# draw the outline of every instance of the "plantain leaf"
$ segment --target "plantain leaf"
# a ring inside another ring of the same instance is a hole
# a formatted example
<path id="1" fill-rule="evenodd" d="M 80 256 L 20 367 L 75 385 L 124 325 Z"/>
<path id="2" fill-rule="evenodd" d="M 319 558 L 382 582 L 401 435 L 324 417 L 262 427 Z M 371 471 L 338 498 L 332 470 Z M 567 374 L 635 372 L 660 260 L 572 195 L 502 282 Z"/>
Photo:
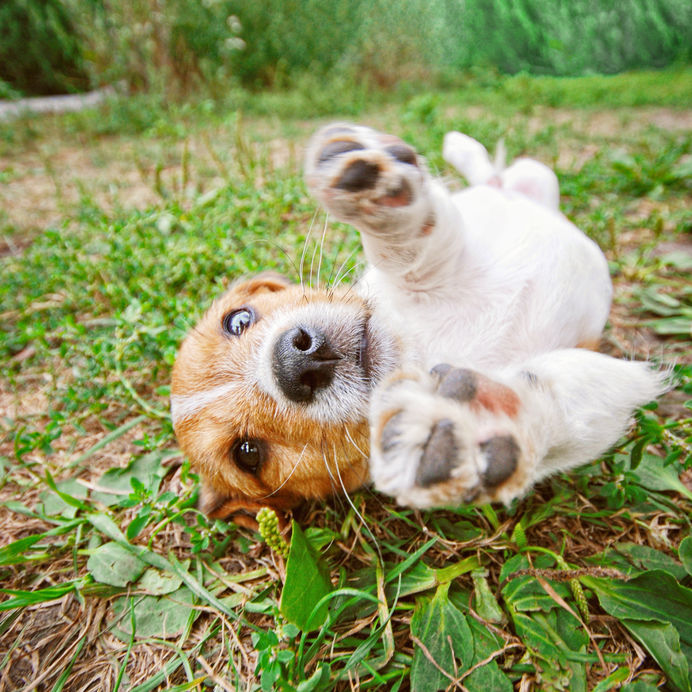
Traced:
<path id="1" fill-rule="evenodd" d="M 692 658 L 692 590 L 682 586 L 669 574 L 660 570 L 653 570 L 644 573 L 627 582 L 588 576 L 582 578 L 583 583 L 595 592 L 604 610 L 621 621 L 648 650 L 677 689 L 690 692 L 689 662 Z"/>
<path id="2" fill-rule="evenodd" d="M 299 525 L 293 520 L 290 549 L 286 569 L 286 577 L 280 601 L 280 611 L 286 619 L 304 631 L 311 631 L 322 627 L 328 619 L 328 603 L 323 603 L 315 610 L 319 602 L 333 590 L 323 563 L 313 553 Z"/>
<path id="3" fill-rule="evenodd" d="M 449 581 L 439 585 L 432 600 L 421 599 L 417 602 L 411 622 L 411 633 L 421 641 L 438 666 L 433 664 L 420 646 L 416 645 L 410 675 L 411 689 L 420 692 L 434 692 L 448 687 L 451 681 L 457 677 L 472 664 L 474 653 L 474 640 L 465 616 L 448 600 Z M 443 674 L 440 669 L 447 671 L 447 675 Z M 457 659 L 461 665 L 456 664 Z"/>
<path id="4" fill-rule="evenodd" d="M 575 618 L 562 608 L 555 608 L 548 613 L 538 612 L 511 612 L 517 634 L 530 651 L 540 671 L 541 690 L 563 690 L 571 692 L 586 692 L 586 668 L 579 655 L 585 653 L 588 637 L 583 631 Z"/>
<path id="5" fill-rule="evenodd" d="M 687 573 L 692 576 L 692 536 L 688 536 L 680 543 L 679 550 L 679 557 L 684 566 Z"/>
<path id="6" fill-rule="evenodd" d="M 662 459 L 653 455 L 645 453 L 640 464 L 636 468 L 632 470 L 632 473 L 637 476 L 641 485 L 647 489 L 659 491 L 673 491 L 677 492 L 692 501 L 692 492 L 679 480 L 679 474 L 682 470 L 681 464 L 676 462 L 666 465 Z"/>
<path id="7" fill-rule="evenodd" d="M 673 687 L 684 692 L 690 692 L 689 662 L 681 648 L 680 638 L 676 629 L 669 623 L 650 622 L 638 620 L 621 620 L 625 626 L 649 651 L 653 657 L 657 661 L 668 677 L 668 684 Z"/>
<path id="8" fill-rule="evenodd" d="M 473 555 L 458 562 L 443 568 L 432 568 L 421 561 L 416 563 L 408 570 L 401 575 L 401 580 L 391 580 L 387 585 L 386 591 L 388 598 L 401 597 L 429 590 L 434 588 L 443 583 L 452 581 L 460 575 L 479 568 L 480 564 L 477 557 Z"/>
<path id="9" fill-rule="evenodd" d="M 54 516 L 58 515 L 67 518 L 74 518 L 79 510 L 79 508 L 67 502 L 55 492 L 51 490 L 46 490 L 39 494 L 40 503 L 37 505 L 36 509 L 48 516 Z M 84 500 L 87 496 L 87 488 L 75 479 L 71 478 L 56 483 L 56 488 L 63 493 L 79 500 Z"/>
<path id="10" fill-rule="evenodd" d="M 588 562 L 602 567 L 615 568 L 627 576 L 636 576 L 646 571 L 659 569 L 669 574 L 678 580 L 684 579 L 686 573 L 685 568 L 678 562 L 668 555 L 648 546 L 627 542 L 622 542 L 614 545 L 601 553 L 588 558 Z"/>
<path id="11" fill-rule="evenodd" d="M 464 687 L 471 692 L 512 692 L 513 686 L 509 678 L 500 669 L 496 661 L 492 661 L 474 670 L 463 682 Z M 504 641 L 494 634 L 483 625 L 473 618 L 468 619 L 474 642 L 474 657 L 471 665 L 476 665 L 504 646 Z"/>
<path id="12" fill-rule="evenodd" d="M 501 623 L 506 621 L 506 617 L 499 605 L 486 580 L 487 570 L 475 570 L 471 573 L 474 586 L 474 598 L 475 610 L 483 619 L 492 623 Z"/>
<path id="13" fill-rule="evenodd" d="M 87 563 L 87 568 L 96 582 L 124 588 L 128 583 L 136 581 L 145 569 L 147 565 L 130 551 L 115 542 L 109 542 L 98 547 L 91 555 Z"/>
<path id="14" fill-rule="evenodd" d="M 113 632 L 119 639 L 129 642 L 132 632 L 131 608 L 134 608 L 135 626 L 134 635 L 136 639 L 143 639 L 153 637 L 168 639 L 178 636 L 184 631 L 190 620 L 196 618 L 200 611 L 193 608 L 194 596 L 188 588 L 184 586 L 167 596 L 159 597 L 150 596 L 134 597 L 122 597 L 115 600 L 112 607 L 113 615 Z"/>
<path id="15" fill-rule="evenodd" d="M 543 588 L 533 576 L 528 575 L 512 577 L 512 573 L 520 570 L 529 568 L 530 564 L 526 556 L 520 554 L 514 556 L 505 562 L 500 573 L 500 581 L 508 580 L 502 590 L 502 595 L 512 610 L 521 611 L 535 611 L 542 610 L 547 612 L 556 607 L 555 601 Z M 546 555 L 540 555 L 534 561 L 534 567 L 539 568 L 550 568 L 554 566 L 554 560 Z M 567 585 L 563 583 L 551 583 L 552 587 L 563 599 L 568 600 L 572 597 Z"/>

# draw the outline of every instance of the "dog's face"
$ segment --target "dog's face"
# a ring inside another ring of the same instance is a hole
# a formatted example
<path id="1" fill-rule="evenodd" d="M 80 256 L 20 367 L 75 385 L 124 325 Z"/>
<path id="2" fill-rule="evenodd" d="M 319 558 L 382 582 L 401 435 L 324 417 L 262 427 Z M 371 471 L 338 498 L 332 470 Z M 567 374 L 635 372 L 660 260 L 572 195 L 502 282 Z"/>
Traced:
<path id="1" fill-rule="evenodd" d="M 173 371 L 171 406 L 175 431 L 181 446 L 203 478 L 202 509 L 212 516 L 226 516 L 243 509 L 254 511 L 263 505 L 285 510 L 307 498 L 324 498 L 334 492 L 352 490 L 366 481 L 369 431 L 367 423 L 369 395 L 375 383 L 396 366 L 397 346 L 372 316 L 367 304 L 351 291 L 312 290 L 293 285 L 273 274 L 238 283 L 218 299 L 182 344 Z"/>

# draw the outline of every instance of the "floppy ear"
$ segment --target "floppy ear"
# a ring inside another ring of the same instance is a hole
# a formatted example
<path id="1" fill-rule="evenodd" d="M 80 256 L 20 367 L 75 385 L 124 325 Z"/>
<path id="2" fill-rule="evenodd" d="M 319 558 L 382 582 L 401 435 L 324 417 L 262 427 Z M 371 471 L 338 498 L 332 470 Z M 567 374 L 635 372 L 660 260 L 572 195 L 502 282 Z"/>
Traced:
<path id="1" fill-rule="evenodd" d="M 284 497 L 271 497 L 254 500 L 247 498 L 234 498 L 219 492 L 203 480 L 201 485 L 198 503 L 198 509 L 210 518 L 219 519 L 229 519 L 238 525 L 256 530 L 258 526 L 255 517 L 258 511 L 264 507 L 268 507 L 276 511 L 281 528 L 285 523 L 286 519 L 282 513 L 298 504 L 297 500 Z"/>
<path id="2" fill-rule="evenodd" d="M 289 280 L 277 273 L 271 272 L 264 272 L 253 278 L 242 280 L 232 286 L 232 289 L 248 296 L 263 292 L 270 292 L 272 293 L 280 291 L 291 285 Z"/>

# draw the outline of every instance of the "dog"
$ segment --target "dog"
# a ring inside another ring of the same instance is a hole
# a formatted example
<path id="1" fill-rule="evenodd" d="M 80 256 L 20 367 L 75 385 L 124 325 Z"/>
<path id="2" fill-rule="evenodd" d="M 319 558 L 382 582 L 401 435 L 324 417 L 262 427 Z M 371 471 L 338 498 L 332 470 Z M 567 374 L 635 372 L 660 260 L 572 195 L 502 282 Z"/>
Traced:
<path id="1" fill-rule="evenodd" d="M 359 229 L 368 269 L 355 287 L 306 287 L 269 273 L 238 282 L 217 299 L 180 347 L 172 375 L 171 415 L 179 444 L 202 476 L 201 507 L 211 517 L 225 517 L 266 506 L 285 511 L 305 500 L 353 490 L 368 481 L 401 504 L 423 508 L 495 501 L 507 503 L 527 492 L 541 478 L 599 457 L 625 433 L 634 410 L 664 392 L 666 378 L 648 364 L 621 360 L 594 352 L 609 314 L 612 290 L 607 261 L 597 245 L 560 213 L 558 180 L 552 170 L 537 161 L 521 158 L 504 170 L 492 164 L 483 145 L 457 131 L 445 135 L 443 157 L 469 180 L 470 186 L 454 194 L 430 174 L 422 157 L 401 139 L 362 126 L 336 123 L 320 130 L 308 145 L 305 172 L 308 189 L 332 216 Z"/>

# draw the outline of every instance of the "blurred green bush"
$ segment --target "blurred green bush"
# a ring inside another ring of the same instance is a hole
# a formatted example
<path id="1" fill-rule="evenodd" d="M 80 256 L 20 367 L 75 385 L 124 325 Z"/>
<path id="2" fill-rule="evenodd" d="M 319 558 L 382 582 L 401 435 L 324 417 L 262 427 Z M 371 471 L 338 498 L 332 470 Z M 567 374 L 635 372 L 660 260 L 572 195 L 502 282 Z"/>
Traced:
<path id="1" fill-rule="evenodd" d="M 513 74 L 521 71 L 549 75 L 578 75 L 689 63 L 692 59 L 692 2 L 685 0 L 398 0 L 124 0 L 2 0 L 0 7 L 0 86 L 28 93 L 57 93 L 124 79 L 131 90 L 164 93 L 176 99 L 201 88 L 213 97 L 237 83 L 254 88 L 290 86 L 310 75 L 311 80 L 336 77 L 385 88 L 407 79 L 441 80 L 473 68 Z"/>
<path id="2" fill-rule="evenodd" d="M 53 94 L 84 90 L 89 84 L 89 77 L 83 58 L 83 42 L 77 34 L 70 9 L 60 0 L 3 0 L 0 4 L 0 98 L 14 96 L 22 92 L 40 94 Z"/>

